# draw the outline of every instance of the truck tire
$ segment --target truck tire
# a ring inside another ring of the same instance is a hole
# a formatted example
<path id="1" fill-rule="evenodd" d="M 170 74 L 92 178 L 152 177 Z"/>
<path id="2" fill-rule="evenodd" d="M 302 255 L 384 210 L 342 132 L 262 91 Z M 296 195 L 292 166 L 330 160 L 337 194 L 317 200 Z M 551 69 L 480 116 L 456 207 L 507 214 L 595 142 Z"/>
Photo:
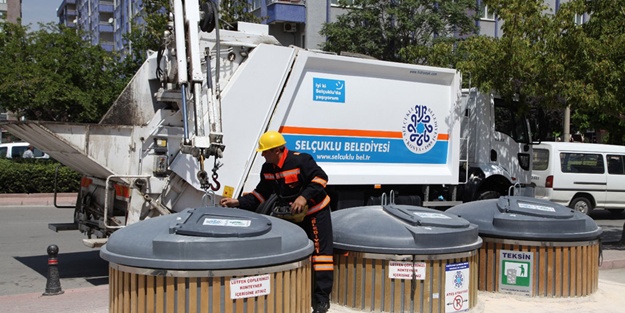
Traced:
<path id="1" fill-rule="evenodd" d="M 589 214 L 593 209 L 591 201 L 586 198 L 586 197 L 581 196 L 573 199 L 569 205 L 570 208 L 574 210 L 585 214 Z"/>

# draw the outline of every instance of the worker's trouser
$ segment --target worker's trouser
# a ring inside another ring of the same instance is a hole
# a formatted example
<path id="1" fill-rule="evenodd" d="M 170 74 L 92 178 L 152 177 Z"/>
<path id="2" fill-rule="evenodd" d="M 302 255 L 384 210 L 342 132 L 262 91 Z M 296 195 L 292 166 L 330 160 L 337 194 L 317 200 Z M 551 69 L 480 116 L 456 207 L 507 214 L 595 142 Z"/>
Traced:
<path id="1" fill-rule="evenodd" d="M 313 277 L 313 304 L 321 302 L 329 303 L 329 297 L 332 290 L 333 280 L 333 237 L 330 206 L 327 207 L 315 213 L 309 215 L 298 225 L 303 228 L 314 245 L 314 249 L 312 257 Z"/>

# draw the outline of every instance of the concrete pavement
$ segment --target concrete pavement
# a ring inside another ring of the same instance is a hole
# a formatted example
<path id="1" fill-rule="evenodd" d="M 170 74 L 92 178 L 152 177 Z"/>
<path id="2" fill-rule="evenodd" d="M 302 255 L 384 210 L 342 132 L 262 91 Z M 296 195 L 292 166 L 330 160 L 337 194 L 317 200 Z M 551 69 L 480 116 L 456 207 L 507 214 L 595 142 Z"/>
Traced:
<path id="1" fill-rule="evenodd" d="M 478 304 L 469 312 L 486 313 L 495 312 L 518 313 L 563 313 L 574 312 L 597 313 L 610 313 L 625 312 L 625 304 L 623 304 L 623 295 L 625 295 L 625 246 L 619 245 L 616 238 L 604 239 L 602 258 L 599 274 L 599 286 L 598 291 L 591 295 L 584 297 L 560 298 L 543 298 L 535 297 L 531 298 L 500 293 L 486 292 L 478 292 Z M 53 312 L 76 313 L 102 313 L 109 312 L 109 286 L 105 284 L 99 286 L 74 289 L 63 289 L 63 294 L 52 296 L 44 296 L 40 293 L 35 293 L 0 296 L 0 313 L 14 313 L 21 312 L 26 313 Z M 0 195 L 0 206 L 36 205 L 51 206 L 55 203 L 52 194 L 36 195 Z M 57 198 L 57 205 L 74 205 L 76 198 L 76 194 L 59 194 Z M 329 313 L 345 313 L 362 312 L 348 308 L 333 305 Z"/>
<path id="2" fill-rule="evenodd" d="M 625 270 L 619 269 L 600 270 L 599 289 L 594 294 L 584 297 L 558 298 L 541 298 L 535 297 L 531 298 L 498 293 L 479 291 L 478 296 L 478 304 L 469 312 L 478 313 L 498 313 L 502 312 L 511 313 L 568 313 L 573 312 L 596 313 L 616 313 L 623 312 L 623 302 L 622 298 L 625 293 Z M 29 313 L 52 312 L 75 313 L 108 313 L 108 284 L 95 287 L 65 290 L 63 294 L 52 296 L 43 296 L 39 293 L 24 294 L 7 296 L 0 296 L 0 312 L 11 313 Z M 363 312 L 349 308 L 333 305 L 328 313 L 348 313 Z"/>

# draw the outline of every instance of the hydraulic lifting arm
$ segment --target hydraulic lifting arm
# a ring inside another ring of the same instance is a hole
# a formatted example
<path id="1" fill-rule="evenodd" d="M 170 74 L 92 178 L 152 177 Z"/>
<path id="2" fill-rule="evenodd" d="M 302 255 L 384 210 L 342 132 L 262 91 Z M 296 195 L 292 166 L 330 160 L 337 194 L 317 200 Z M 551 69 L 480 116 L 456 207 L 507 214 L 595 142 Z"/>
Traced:
<path id="1" fill-rule="evenodd" d="M 192 154 L 200 162 L 200 171 L 196 174 L 204 190 L 211 189 L 215 191 L 220 189 L 217 171 L 222 164 L 217 160 L 222 157 L 224 148 L 221 120 L 221 103 L 219 87 L 219 54 L 216 59 L 215 84 L 213 81 L 209 48 L 201 52 L 199 37 L 201 31 L 219 31 L 218 27 L 217 6 L 213 1 L 202 1 L 202 6 L 198 0 L 172 0 L 173 20 L 170 15 L 170 28 L 165 34 L 165 53 L 169 55 L 168 59 L 172 64 L 167 65 L 172 69 L 169 77 L 160 77 L 165 87 L 173 83 L 180 91 L 180 105 L 183 117 L 184 133 L 182 152 Z M 204 161 L 214 156 L 211 183 L 204 166 Z M 204 57 L 207 75 L 205 77 L 202 71 L 202 57 Z M 220 49 L 217 45 L 217 54 Z"/>

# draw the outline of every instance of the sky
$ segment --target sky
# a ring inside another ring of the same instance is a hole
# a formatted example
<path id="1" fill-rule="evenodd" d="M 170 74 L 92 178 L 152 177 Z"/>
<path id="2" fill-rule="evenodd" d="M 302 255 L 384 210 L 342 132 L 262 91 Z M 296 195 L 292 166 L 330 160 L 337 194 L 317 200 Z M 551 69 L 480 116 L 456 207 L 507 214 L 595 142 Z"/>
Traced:
<path id="1" fill-rule="evenodd" d="M 53 22 L 58 22 L 58 18 L 56 15 L 56 10 L 63 0 L 22 0 L 22 25 L 32 24 L 30 30 L 35 30 L 39 29 L 37 23 L 40 22 L 44 23 Z"/>

